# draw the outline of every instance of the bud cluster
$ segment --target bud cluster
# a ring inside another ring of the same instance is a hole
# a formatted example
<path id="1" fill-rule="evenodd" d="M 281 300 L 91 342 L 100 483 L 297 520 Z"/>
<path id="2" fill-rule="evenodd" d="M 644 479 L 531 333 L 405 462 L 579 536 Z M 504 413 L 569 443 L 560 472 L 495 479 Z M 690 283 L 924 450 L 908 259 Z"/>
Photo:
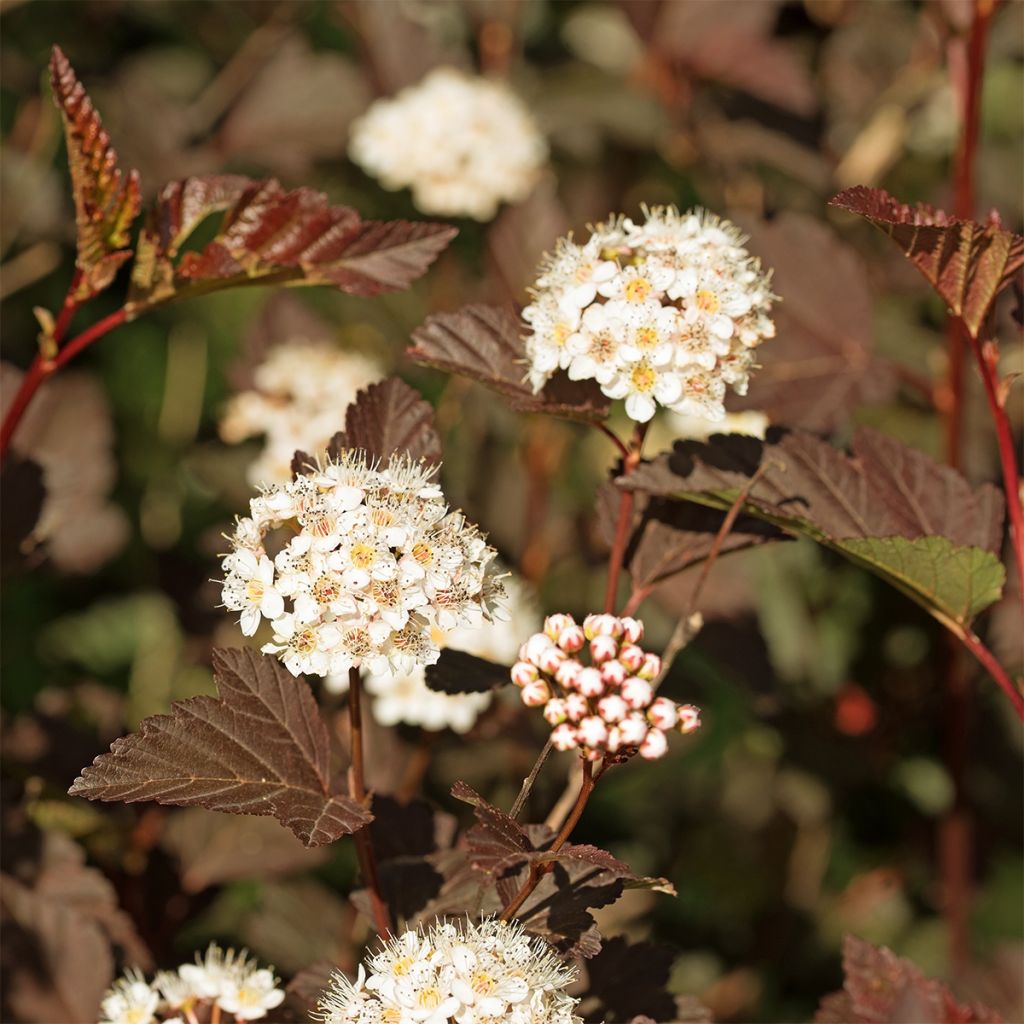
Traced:
<path id="1" fill-rule="evenodd" d="M 610 756 L 621 761 L 636 753 L 648 760 L 658 759 L 668 751 L 666 733 L 674 729 L 686 735 L 700 726 L 699 709 L 655 695 L 654 684 L 661 671 L 661 658 L 638 646 L 643 637 L 643 623 L 636 619 L 605 614 L 589 614 L 580 626 L 568 613 L 547 616 L 543 631 L 532 636 L 520 647 L 519 660 L 511 668 L 512 681 L 520 690 L 523 703 L 529 707 L 543 707 L 545 718 L 552 727 L 552 746 L 563 751 L 578 749 L 587 760 L 598 761 Z"/>

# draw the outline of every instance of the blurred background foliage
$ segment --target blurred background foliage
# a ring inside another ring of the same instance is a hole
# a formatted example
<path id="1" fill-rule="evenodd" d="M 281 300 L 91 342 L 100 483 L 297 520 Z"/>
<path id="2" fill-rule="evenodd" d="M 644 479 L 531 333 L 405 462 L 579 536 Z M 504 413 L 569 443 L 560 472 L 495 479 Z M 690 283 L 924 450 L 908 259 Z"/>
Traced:
<path id="1" fill-rule="evenodd" d="M 536 584 L 543 609 L 587 612 L 601 598 L 606 550 L 593 521 L 594 494 L 612 462 L 607 440 L 576 425 L 513 414 L 476 385 L 415 367 L 401 357 L 411 331 L 428 314 L 475 301 L 523 300 L 538 256 L 563 232 L 644 203 L 701 204 L 743 223 L 767 264 L 787 264 L 779 330 L 744 407 L 845 440 L 856 423 L 869 423 L 939 456 L 941 431 L 930 395 L 943 370 L 942 306 L 883 237 L 825 209 L 828 197 L 847 184 L 882 185 L 901 198 L 947 204 L 958 120 L 946 59 L 969 21 L 971 3 L 846 0 L 591 3 L 500 0 L 365 3 L 132 0 L 14 1 L 1 5 L 3 360 L 24 369 L 35 349 L 34 307 L 59 308 L 73 265 L 73 219 L 58 118 L 44 77 L 50 45 L 60 43 L 98 106 L 125 166 L 138 167 L 147 198 L 170 178 L 229 170 L 314 186 L 369 217 L 420 219 L 406 192 L 386 193 L 345 158 L 348 124 L 376 95 L 392 93 L 444 62 L 504 74 L 533 109 L 552 145 L 551 168 L 529 199 L 486 225 L 465 221 L 451 249 L 410 292 L 367 300 L 315 288 L 281 298 L 257 288 L 167 306 L 103 339 L 50 385 L 46 465 L 79 469 L 47 539 L 6 547 L 2 590 L 5 870 L 31 880 L 42 835 L 65 833 L 102 869 L 157 964 L 178 963 L 211 937 L 247 945 L 287 974 L 323 957 L 346 962 L 364 929 L 343 898 L 356 870 L 348 842 L 311 854 L 274 822 L 152 807 L 89 805 L 62 795 L 79 770 L 113 739 L 176 699 L 211 690 L 209 650 L 242 640 L 213 583 L 223 533 L 251 495 L 244 473 L 260 442 L 229 447 L 217 438 L 218 415 L 266 349 L 315 323 L 333 345 L 371 353 L 434 401 L 446 444 L 445 491 L 490 533 L 504 560 Z M 602 931 L 652 937 L 674 949 L 673 990 L 698 995 L 720 1020 L 808 1020 L 821 994 L 840 985 L 838 947 L 845 931 L 888 945 L 1020 1020 L 1022 915 L 1020 733 L 994 685 L 950 648 L 926 614 L 878 581 L 808 542 L 731 554 L 716 565 L 702 599 L 706 626 L 669 675 L 667 695 L 703 707 L 705 728 L 664 760 L 612 773 L 597 792 L 576 835 L 610 849 L 641 873 L 668 876 L 680 898 L 634 893 L 602 914 Z M 995 207 L 1009 226 L 1021 225 L 1024 62 L 1024 4 L 1004 3 L 991 33 L 978 164 L 979 212 Z M 466 738 L 436 738 L 424 791 L 450 812 L 449 783 L 460 777 L 508 806 L 543 739 L 514 702 L 499 702 Z M 950 657 L 973 683 L 964 786 L 973 833 L 970 962 L 950 963 L 938 845 L 954 792 L 942 683 Z M 965 428 L 964 471 L 975 480 L 996 478 L 990 429 L 973 372 Z M 643 606 L 653 648 L 665 643 L 694 583 L 686 572 Z M 1022 667 L 1019 609 L 1004 601 L 980 625 L 1012 670 Z M 420 739 L 406 729 L 375 735 L 369 756 L 392 786 Z M 531 821 L 541 819 L 563 788 L 569 760 L 553 759 L 537 784 Z M 1024 367 L 1008 311 L 999 313 L 1007 372 Z M 15 528 L 24 492 L 5 480 L 4 520 Z M 115 308 L 117 285 L 76 322 L 83 325 Z M 672 440 L 668 422 L 652 432 L 651 452 Z M 830 329 L 800 332 L 809 316 Z"/>

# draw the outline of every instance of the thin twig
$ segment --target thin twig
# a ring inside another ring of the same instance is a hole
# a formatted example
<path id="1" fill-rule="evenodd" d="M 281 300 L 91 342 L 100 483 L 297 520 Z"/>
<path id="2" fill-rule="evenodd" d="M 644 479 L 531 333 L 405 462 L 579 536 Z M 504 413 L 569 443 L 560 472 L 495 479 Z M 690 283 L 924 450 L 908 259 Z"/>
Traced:
<path id="1" fill-rule="evenodd" d="M 616 609 L 618 585 L 626 549 L 631 531 L 635 498 L 634 491 L 623 489 L 621 493 L 617 522 L 611 550 L 609 555 L 607 580 L 604 604 L 604 613 L 613 614 Z M 623 476 L 629 476 L 641 461 L 643 443 L 648 425 L 638 423 L 628 451 L 623 460 Z"/>
<path id="2" fill-rule="evenodd" d="M 367 807 L 369 803 L 365 787 L 364 760 L 362 737 L 361 694 L 361 680 L 359 668 L 352 666 L 349 671 L 349 688 L 348 698 L 350 730 L 350 752 L 349 785 L 351 797 Z M 380 892 L 380 885 L 369 827 L 355 831 L 354 837 L 362 878 L 369 895 L 375 927 L 379 936 L 385 939 L 391 932 L 389 912 Z"/>
<path id="3" fill-rule="evenodd" d="M 530 772 L 524 780 L 519 793 L 510 811 L 510 816 L 517 819 L 524 807 L 537 777 L 553 748 L 549 737 L 537 758 Z"/>

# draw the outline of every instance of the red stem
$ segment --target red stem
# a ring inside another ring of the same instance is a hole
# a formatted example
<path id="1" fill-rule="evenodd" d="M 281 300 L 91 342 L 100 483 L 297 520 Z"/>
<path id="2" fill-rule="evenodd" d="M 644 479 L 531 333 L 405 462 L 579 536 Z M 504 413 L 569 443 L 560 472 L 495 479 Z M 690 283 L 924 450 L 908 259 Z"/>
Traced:
<path id="1" fill-rule="evenodd" d="M 594 774 L 592 761 L 584 761 L 580 790 L 573 807 L 547 852 L 556 853 L 564 846 L 581 817 L 597 780 Z M 539 883 L 544 875 L 552 866 L 551 862 L 531 865 L 526 879 L 520 889 L 503 911 L 500 917 L 501 921 L 510 921 Z"/>
<path id="2" fill-rule="evenodd" d="M 951 630 L 987 671 L 1009 698 L 1018 716 L 1024 722 L 1024 695 L 1019 688 L 1010 678 L 1006 671 L 992 653 L 971 629 L 964 627 L 959 627 Z"/>
<path id="3" fill-rule="evenodd" d="M 350 748 L 349 788 L 353 799 L 364 805 L 369 803 L 365 787 L 361 705 L 361 677 L 358 667 L 351 667 L 349 671 L 349 694 Z M 354 837 L 361 874 L 369 895 L 375 927 L 380 937 L 385 938 L 391 934 L 389 911 L 380 893 L 380 886 L 370 829 L 364 828 L 355 832 Z"/>
<path id="4" fill-rule="evenodd" d="M 612 546 L 609 556 L 608 573 L 603 611 L 607 614 L 614 614 L 617 602 L 617 590 L 626 548 L 631 531 L 635 496 L 633 491 L 623 490 L 620 495 L 618 517 Z M 638 424 L 628 450 L 623 459 L 623 475 L 627 476 L 632 473 L 641 460 L 642 447 L 648 424 Z"/>

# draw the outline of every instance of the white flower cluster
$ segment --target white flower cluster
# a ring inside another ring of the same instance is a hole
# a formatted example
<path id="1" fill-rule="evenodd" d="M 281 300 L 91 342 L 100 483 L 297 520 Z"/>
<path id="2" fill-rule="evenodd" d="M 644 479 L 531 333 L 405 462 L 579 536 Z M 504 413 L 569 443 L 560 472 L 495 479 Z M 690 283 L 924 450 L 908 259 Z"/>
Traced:
<path id="1" fill-rule="evenodd" d="M 327 1024 L 551 1024 L 581 1024 L 581 1019 L 572 1012 L 579 1001 L 565 994 L 565 987 L 573 980 L 574 970 L 562 963 L 541 939 L 526 936 L 519 924 L 487 919 L 477 924 L 470 922 L 433 924 L 426 932 L 409 931 L 388 941 L 381 952 L 368 958 L 366 968 L 361 964 L 355 984 L 337 974 L 319 1003 L 317 1016 Z"/>
<path id="2" fill-rule="evenodd" d="M 769 277 L 743 246 L 744 238 L 733 224 L 700 210 L 681 214 L 673 207 L 650 209 L 642 225 L 620 216 L 597 226 L 583 245 L 561 238 L 554 254 L 546 256 L 523 316 L 532 330 L 526 339 L 530 382 L 537 391 L 561 368 L 574 380 L 594 379 L 608 398 L 625 400 L 626 414 L 640 423 L 651 419 L 659 404 L 680 412 L 721 420 L 726 387 L 745 394 L 756 346 L 775 333 L 769 313 L 773 299 Z"/>
<path id="3" fill-rule="evenodd" d="M 349 152 L 352 159 L 390 191 L 411 186 L 414 204 L 424 213 L 449 216 L 467 215 L 483 222 L 494 217 L 501 202 L 519 202 L 529 194 L 548 156 L 547 143 L 524 104 L 500 82 L 468 75 L 453 68 L 439 68 L 393 98 L 378 100 L 352 125 Z"/>
<path id="4" fill-rule="evenodd" d="M 253 388 L 239 393 L 228 402 L 219 426 L 221 439 L 229 443 L 237 443 L 254 436 L 266 435 L 265 448 L 248 468 L 249 483 L 286 483 L 291 477 L 291 460 L 296 449 L 312 453 L 323 451 L 339 426 L 339 412 L 354 400 L 359 390 L 381 379 L 384 373 L 378 364 L 362 354 L 340 350 L 321 342 L 296 340 L 275 347 L 254 372 Z"/>
<path id="5" fill-rule="evenodd" d="M 159 971 L 150 984 L 138 970 L 130 970 L 112 986 L 103 999 L 100 1024 L 182 1024 L 209 1019 L 212 1011 L 217 1018 L 229 1013 L 237 1022 L 259 1020 L 282 1002 L 285 995 L 271 969 L 263 968 L 245 951 L 224 950 L 212 943 L 201 958 L 197 955 L 195 963 L 182 965 L 175 972 Z"/>
<path id="6" fill-rule="evenodd" d="M 240 519 L 231 540 L 233 551 L 224 558 L 223 604 L 228 610 L 239 611 L 243 634 L 253 636 L 263 616 L 273 622 L 274 638 L 262 651 L 276 654 L 291 672 L 324 675 L 363 665 L 373 673 L 400 672 L 435 662 L 440 652 L 433 629 L 443 632 L 462 625 L 475 626 L 491 618 L 504 589 L 489 567 L 496 553 L 459 511 L 450 511 L 434 478 L 436 469 L 397 455 L 384 464 L 372 463 L 362 450 L 351 450 L 284 485 L 269 487 L 250 502 L 251 517 Z M 272 562 L 263 545 L 268 531 L 290 523 L 295 532 Z"/>
<path id="7" fill-rule="evenodd" d="M 611 756 L 620 761 L 636 753 L 651 761 L 667 753 L 667 732 L 675 728 L 684 735 L 700 727 L 699 710 L 691 705 L 681 706 L 664 697 L 655 696 L 653 682 L 661 672 L 661 658 L 638 647 L 643 637 L 643 624 L 639 620 L 607 614 L 589 614 L 581 627 L 569 614 L 555 614 L 545 619 L 544 631 L 533 635 L 520 647 L 519 660 L 511 669 L 512 680 L 520 689 L 524 705 L 544 708 L 545 718 L 553 728 L 550 741 L 560 751 L 578 749 L 591 762 Z M 590 665 L 585 665 L 577 655 L 588 647 Z"/>
<path id="8" fill-rule="evenodd" d="M 367 673 L 364 678 L 365 689 L 371 696 L 372 715 L 382 726 L 393 726 L 399 723 L 417 726 L 429 731 L 439 731 L 449 728 L 458 733 L 466 733 L 472 728 L 479 716 L 492 703 L 492 693 L 449 694 L 433 690 L 427 686 L 423 667 L 416 666 L 404 673 L 386 674 Z M 511 577 L 504 580 L 506 602 L 503 610 L 508 618 L 483 624 L 478 628 L 459 627 L 446 633 L 436 629 L 431 633 L 439 648 L 450 648 L 506 664 L 515 659 L 521 637 L 537 628 L 539 617 L 523 586 Z M 328 689 L 340 693 L 348 691 L 348 672 L 329 675 L 325 680 Z"/>

